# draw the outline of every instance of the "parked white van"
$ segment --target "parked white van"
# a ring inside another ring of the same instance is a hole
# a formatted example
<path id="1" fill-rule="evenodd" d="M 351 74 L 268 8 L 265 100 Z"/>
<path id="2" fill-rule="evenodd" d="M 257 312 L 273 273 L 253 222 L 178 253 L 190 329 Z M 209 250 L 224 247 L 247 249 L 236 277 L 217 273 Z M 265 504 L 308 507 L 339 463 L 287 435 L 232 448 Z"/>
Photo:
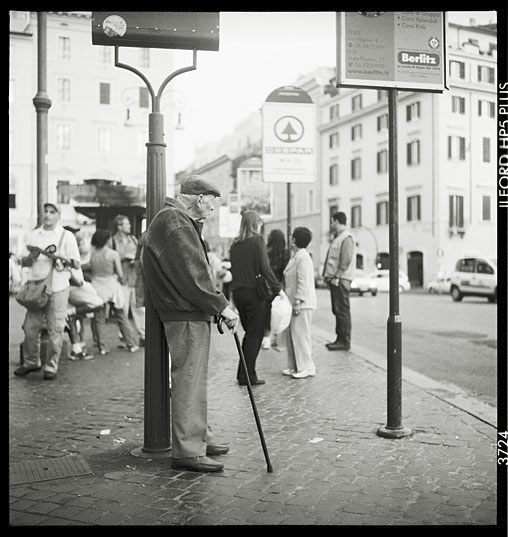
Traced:
<path id="1" fill-rule="evenodd" d="M 461 301 L 463 297 L 468 296 L 487 297 L 490 302 L 496 302 L 497 298 L 497 259 L 491 258 L 469 257 L 463 257 L 457 261 L 455 271 L 451 274 L 450 293 L 454 301 Z"/>

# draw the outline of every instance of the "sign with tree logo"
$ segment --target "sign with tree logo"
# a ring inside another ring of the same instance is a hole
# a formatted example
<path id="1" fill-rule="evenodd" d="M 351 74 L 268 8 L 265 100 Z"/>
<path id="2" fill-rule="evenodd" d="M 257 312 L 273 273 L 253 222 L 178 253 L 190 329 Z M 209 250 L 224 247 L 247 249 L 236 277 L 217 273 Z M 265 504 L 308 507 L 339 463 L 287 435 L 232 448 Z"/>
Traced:
<path id="1" fill-rule="evenodd" d="M 315 139 L 316 135 L 316 115 L 315 106 L 309 95 L 299 88 L 292 86 L 285 86 L 273 91 L 266 100 L 262 108 L 263 131 L 263 182 L 307 183 L 315 181 L 316 165 Z"/>

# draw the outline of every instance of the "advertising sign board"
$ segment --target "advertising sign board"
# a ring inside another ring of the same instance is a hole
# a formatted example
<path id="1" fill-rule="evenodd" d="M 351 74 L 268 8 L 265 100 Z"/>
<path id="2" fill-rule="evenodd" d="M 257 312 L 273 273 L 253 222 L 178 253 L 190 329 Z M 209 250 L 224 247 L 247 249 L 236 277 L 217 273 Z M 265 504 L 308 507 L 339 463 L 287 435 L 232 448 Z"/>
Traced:
<path id="1" fill-rule="evenodd" d="M 445 13 L 440 11 L 358 12 L 353 11 L 337 13 L 337 86 L 392 88 L 403 90 L 442 92 L 446 87 L 446 64 Z"/>
<path id="2" fill-rule="evenodd" d="M 263 170 L 260 159 L 256 157 L 251 157 L 242 163 L 237 170 L 237 187 L 238 199 L 241 207 L 241 211 L 248 210 L 256 210 L 264 220 L 272 217 L 272 202 L 273 190 L 272 186 L 263 180 Z"/>
<path id="3" fill-rule="evenodd" d="M 200 50 L 219 51 L 219 12 L 213 12 L 123 11 L 114 12 L 104 11 L 94 11 L 92 15 L 92 44 L 129 47 Z"/>
<path id="4" fill-rule="evenodd" d="M 315 139 L 316 135 L 316 116 L 315 106 L 309 95 L 298 87 L 286 86 L 273 91 L 262 106 L 262 129 L 263 181 L 268 182 L 293 183 L 309 183 L 315 181 L 316 163 Z"/>

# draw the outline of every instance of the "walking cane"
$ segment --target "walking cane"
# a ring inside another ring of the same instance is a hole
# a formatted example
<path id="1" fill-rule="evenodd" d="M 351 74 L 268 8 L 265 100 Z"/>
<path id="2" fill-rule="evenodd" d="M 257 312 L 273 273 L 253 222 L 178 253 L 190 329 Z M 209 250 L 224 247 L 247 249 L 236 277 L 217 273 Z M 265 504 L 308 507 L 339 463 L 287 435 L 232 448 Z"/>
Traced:
<path id="1" fill-rule="evenodd" d="M 263 450 L 267 466 L 267 473 L 273 473 L 273 468 L 271 464 L 262 429 L 255 402 L 249 377 L 245 359 L 237 333 L 235 331 L 233 334 L 240 359 L 247 382 L 248 391 L 251 403 Z M 217 328 L 220 334 L 224 334 L 224 331 L 222 327 L 222 317 L 217 317 Z"/>

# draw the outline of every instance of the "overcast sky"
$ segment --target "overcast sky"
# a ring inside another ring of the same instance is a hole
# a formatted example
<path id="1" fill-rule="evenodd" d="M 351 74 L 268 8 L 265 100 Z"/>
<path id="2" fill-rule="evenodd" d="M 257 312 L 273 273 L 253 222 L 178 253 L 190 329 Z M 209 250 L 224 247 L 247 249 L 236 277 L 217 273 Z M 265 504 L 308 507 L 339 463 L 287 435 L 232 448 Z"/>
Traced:
<path id="1" fill-rule="evenodd" d="M 336 41 L 334 12 L 220 12 L 220 51 L 197 51 L 197 70 L 180 75 L 171 82 L 171 89 L 178 91 L 183 104 L 181 112 L 184 130 L 175 132 L 175 171 L 181 170 L 193 160 L 195 147 L 230 134 L 236 124 L 260 108 L 270 92 L 278 87 L 294 83 L 299 76 L 310 72 L 320 67 L 335 67 Z M 467 24 L 474 18 L 477 25 L 496 21 L 496 13 L 491 11 L 469 12 L 448 12 L 449 21 Z M 175 69 L 192 63 L 192 51 L 176 51 Z"/>

